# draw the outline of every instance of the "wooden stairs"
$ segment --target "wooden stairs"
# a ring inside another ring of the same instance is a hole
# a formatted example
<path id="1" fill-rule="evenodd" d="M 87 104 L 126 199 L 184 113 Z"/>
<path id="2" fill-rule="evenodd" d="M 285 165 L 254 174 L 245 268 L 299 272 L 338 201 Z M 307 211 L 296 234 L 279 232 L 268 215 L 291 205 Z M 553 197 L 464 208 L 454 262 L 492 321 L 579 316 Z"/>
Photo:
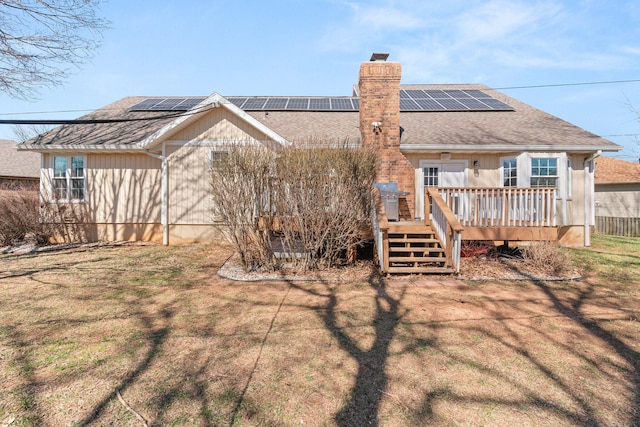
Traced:
<path id="1" fill-rule="evenodd" d="M 388 265 L 387 274 L 455 274 L 455 269 L 447 261 L 443 247 L 430 226 L 422 223 L 390 223 L 387 233 Z"/>

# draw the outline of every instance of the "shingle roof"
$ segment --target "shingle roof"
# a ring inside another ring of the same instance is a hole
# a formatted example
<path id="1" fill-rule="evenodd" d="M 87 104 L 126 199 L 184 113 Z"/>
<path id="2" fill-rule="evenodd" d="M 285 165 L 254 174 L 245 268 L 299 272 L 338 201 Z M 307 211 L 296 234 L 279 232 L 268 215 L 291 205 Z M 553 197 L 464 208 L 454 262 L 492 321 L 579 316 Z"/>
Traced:
<path id="1" fill-rule="evenodd" d="M 17 142 L 10 140 L 0 139 L 0 177 L 17 178 L 39 178 L 40 174 L 40 155 L 37 153 L 17 151 Z"/>
<path id="2" fill-rule="evenodd" d="M 445 147 L 451 150 L 516 151 L 551 149 L 581 151 L 594 151 L 600 149 L 606 151 L 618 151 L 620 147 L 603 138 L 483 85 L 473 84 L 458 85 L 401 85 L 401 89 L 474 89 L 481 90 L 515 108 L 515 111 L 421 112 L 402 112 L 400 124 L 404 130 L 401 143 L 402 150 L 441 150 Z M 80 119 L 160 118 L 156 120 L 101 124 L 75 124 L 62 126 L 28 142 L 35 148 L 59 145 L 87 148 L 117 146 L 121 147 L 132 146 L 152 135 L 174 119 L 166 118 L 168 112 L 129 111 L 130 107 L 149 97 L 127 97 L 85 116 Z M 359 141 L 359 113 L 351 111 L 246 111 L 251 116 L 290 142 L 314 140 L 345 141 Z"/>
<path id="3" fill-rule="evenodd" d="M 33 147 L 44 147 L 58 145 L 74 147 L 78 146 L 89 147 L 127 146 L 134 145 L 151 135 L 165 125 L 173 121 L 178 113 L 140 111 L 130 112 L 128 108 L 150 97 L 126 97 L 79 118 L 84 121 L 126 119 L 124 120 L 154 118 L 154 120 L 127 121 L 114 123 L 74 124 L 63 125 L 30 140 L 25 143 Z"/>
<path id="4" fill-rule="evenodd" d="M 640 183 L 640 164 L 604 156 L 600 156 L 595 159 L 595 184 L 616 183 Z"/>
<path id="5" fill-rule="evenodd" d="M 483 85 L 464 84 L 466 85 L 402 85 L 402 89 L 478 89 L 513 107 L 516 111 L 443 112 L 421 113 L 407 112 L 401 113 L 401 125 L 404 129 L 401 145 L 408 150 L 413 146 L 434 145 L 446 145 L 452 148 L 466 146 L 490 150 L 491 146 L 500 147 L 500 151 L 504 151 L 510 147 L 514 150 L 526 150 L 536 146 L 556 146 L 564 150 L 577 149 L 581 147 L 594 147 L 616 151 L 619 147 L 611 142 L 563 120 Z"/>

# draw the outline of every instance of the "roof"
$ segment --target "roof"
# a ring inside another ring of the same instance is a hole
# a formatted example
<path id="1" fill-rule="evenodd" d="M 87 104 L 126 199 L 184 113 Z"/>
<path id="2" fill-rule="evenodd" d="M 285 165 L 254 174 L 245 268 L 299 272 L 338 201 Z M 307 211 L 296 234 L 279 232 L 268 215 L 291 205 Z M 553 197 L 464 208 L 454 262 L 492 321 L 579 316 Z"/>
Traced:
<path id="1" fill-rule="evenodd" d="M 537 151 L 551 150 L 566 151 L 618 151 L 621 147 L 581 128 L 486 86 L 474 84 L 462 85 L 402 85 L 402 89 L 446 89 L 482 90 L 497 99 L 513 107 L 514 111 L 446 112 L 423 113 L 407 112 L 401 113 L 401 125 L 404 129 L 400 149 L 421 151 L 427 149 L 436 149 L 442 151 L 454 151 L 458 150 L 473 151 Z"/>
<path id="2" fill-rule="evenodd" d="M 514 111 L 402 111 L 400 116 L 402 129 L 401 151 L 493 151 L 498 152 L 521 151 L 572 151 L 576 152 L 617 151 L 622 148 L 603 138 L 483 85 L 465 84 L 461 85 L 400 85 L 403 90 L 480 90 L 514 108 Z M 122 119 L 135 121 L 116 123 L 97 123 L 64 125 L 30 141 L 30 148 L 41 150 L 50 148 L 140 150 L 169 135 L 168 130 L 181 123 L 188 123 L 197 118 L 198 112 L 190 120 L 183 117 L 202 110 L 202 104 L 189 111 L 129 111 L 132 107 L 151 97 L 127 97 L 80 118 L 86 120 Z M 260 128 L 275 141 L 351 141 L 360 141 L 359 111 L 277 110 L 243 110 L 217 94 L 221 102 L 209 107 L 214 108 L 223 105 L 254 126 Z"/>
<path id="3" fill-rule="evenodd" d="M 604 156 L 600 156 L 595 159 L 595 184 L 631 183 L 640 183 L 640 164 L 636 163 Z"/>
<path id="4" fill-rule="evenodd" d="M 37 153 L 17 151 L 18 145 L 16 141 L 0 139 L 0 177 L 25 179 L 26 178 L 39 179 L 40 175 L 40 155 Z"/>

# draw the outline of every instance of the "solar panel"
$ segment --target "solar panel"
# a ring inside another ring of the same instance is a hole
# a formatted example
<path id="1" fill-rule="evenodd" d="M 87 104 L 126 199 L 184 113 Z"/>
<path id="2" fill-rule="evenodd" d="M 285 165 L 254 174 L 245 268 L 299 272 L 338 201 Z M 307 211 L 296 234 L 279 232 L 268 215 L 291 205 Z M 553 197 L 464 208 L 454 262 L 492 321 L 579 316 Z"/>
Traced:
<path id="1" fill-rule="evenodd" d="M 435 89 L 401 89 L 400 94 L 400 111 L 407 111 L 514 111 L 512 107 L 505 103 L 496 99 L 480 90 L 472 89 L 467 90 L 447 89 L 443 90 Z M 227 100 L 243 110 L 252 111 L 284 110 L 289 111 L 359 111 L 359 98 L 353 97 L 263 97 L 227 97 Z M 129 111 L 186 111 L 192 109 L 207 97 L 156 97 L 145 99 L 132 107 Z"/>
<path id="2" fill-rule="evenodd" d="M 413 99 L 420 98 L 429 98 L 429 96 L 422 90 L 405 90 L 406 94 L 411 98 L 415 98 Z"/>
<path id="3" fill-rule="evenodd" d="M 331 110 L 337 110 L 350 111 L 354 110 L 354 108 L 350 98 L 330 98 Z"/>
<path id="4" fill-rule="evenodd" d="M 509 105 L 498 100 L 493 98 L 489 99 L 481 99 L 481 102 L 485 104 L 490 107 L 491 110 L 499 110 L 503 111 L 505 110 L 510 111 L 514 110 L 513 107 L 509 106 Z"/>
<path id="5" fill-rule="evenodd" d="M 453 111 L 467 110 L 467 108 L 457 100 L 453 99 L 438 99 L 438 102 L 444 106 L 447 110 L 455 110 Z"/>
<path id="6" fill-rule="evenodd" d="M 401 90 L 400 105 L 401 111 L 513 111 L 512 107 L 494 98 L 479 90 L 466 90 L 448 89 L 444 90 L 434 89 L 428 89 L 422 90 L 414 89 Z"/>
<path id="7" fill-rule="evenodd" d="M 491 96 L 487 95 L 487 94 L 480 90 L 464 90 L 464 92 L 475 98 L 491 98 Z"/>
<path id="8" fill-rule="evenodd" d="M 263 97 L 256 97 L 254 98 L 249 98 L 245 103 L 242 108 L 245 110 L 262 110 L 267 101 L 267 98 Z"/>
<path id="9" fill-rule="evenodd" d="M 486 105 L 482 102 L 476 99 L 471 98 L 467 98 L 465 99 L 456 99 L 456 101 L 464 105 L 467 109 L 472 110 L 487 110 Z"/>
<path id="10" fill-rule="evenodd" d="M 423 110 L 428 111 L 439 111 L 446 110 L 446 108 L 442 105 L 436 101 L 432 99 L 418 99 L 414 100 Z"/>
<path id="11" fill-rule="evenodd" d="M 137 104 L 132 107 L 131 108 L 132 111 L 138 111 L 147 110 L 151 109 L 154 105 L 158 104 L 162 99 L 155 98 L 151 98 L 143 101 Z"/>
<path id="12" fill-rule="evenodd" d="M 288 110 L 307 110 L 309 105 L 309 98 L 290 98 L 286 108 Z"/>
<path id="13" fill-rule="evenodd" d="M 187 98 L 172 109 L 177 110 L 183 110 L 185 111 L 190 109 L 194 107 L 204 100 L 205 99 L 207 98 L 204 97 L 189 97 L 191 98 Z"/>
<path id="14" fill-rule="evenodd" d="M 310 101 L 309 108 L 312 110 L 330 110 L 330 104 L 329 99 L 325 98 L 311 98 Z"/>
<path id="15" fill-rule="evenodd" d="M 248 98 L 246 97 L 227 97 L 229 98 L 225 98 L 233 104 L 240 108 L 241 108 Z"/>
<path id="16" fill-rule="evenodd" d="M 129 111 L 186 111 L 192 108 L 199 103 L 206 99 L 205 97 L 166 97 L 164 98 L 149 98 L 131 107 Z"/>
<path id="17" fill-rule="evenodd" d="M 400 107 L 401 111 L 420 111 L 423 109 L 411 99 L 402 99 L 401 97 L 400 102 Z"/>
<path id="18" fill-rule="evenodd" d="M 285 109 L 288 99 L 288 98 L 281 97 L 279 98 L 269 98 L 269 99 L 264 106 L 263 109 L 270 110 L 276 110 Z"/>
<path id="19" fill-rule="evenodd" d="M 443 90 L 424 90 L 424 92 L 433 98 L 440 99 L 445 98 L 443 99 L 451 98 L 450 96 L 446 94 Z"/>
<path id="20" fill-rule="evenodd" d="M 444 90 L 445 94 L 446 94 L 456 99 L 467 98 L 473 98 L 468 94 L 461 90 Z"/>

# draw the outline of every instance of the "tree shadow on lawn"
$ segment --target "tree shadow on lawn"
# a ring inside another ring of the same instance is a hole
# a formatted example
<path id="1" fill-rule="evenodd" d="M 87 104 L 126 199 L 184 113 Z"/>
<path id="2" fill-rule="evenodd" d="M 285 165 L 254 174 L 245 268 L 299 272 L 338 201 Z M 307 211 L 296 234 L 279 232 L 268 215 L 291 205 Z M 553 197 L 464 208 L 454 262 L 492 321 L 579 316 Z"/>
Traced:
<path id="1" fill-rule="evenodd" d="M 580 283 L 587 285 L 575 290 L 570 302 L 551 286 L 545 282 L 518 269 L 514 266 L 509 267 L 515 271 L 529 278 L 530 282 L 543 293 L 561 318 L 567 318 L 594 337 L 604 343 L 626 362 L 630 368 L 627 375 L 634 387 L 630 391 L 633 395 L 632 408 L 624 408 L 627 413 L 631 415 L 630 425 L 640 425 L 640 353 L 621 340 L 603 326 L 607 319 L 599 320 L 582 312 L 585 303 L 593 303 L 598 297 L 594 296 L 596 285 L 587 280 Z M 530 402 L 533 407 L 540 406 L 548 409 L 567 419 L 577 420 L 582 425 L 601 425 L 592 407 L 559 378 L 557 374 L 545 366 L 543 362 L 538 360 L 531 354 L 526 351 L 526 346 L 523 345 L 512 349 L 528 359 L 546 376 L 551 380 L 582 409 L 578 412 L 573 412 L 540 398 L 534 398 Z M 551 342 L 564 347 L 566 351 L 584 360 L 592 366 L 597 367 L 598 363 L 585 355 L 563 343 L 558 343 L 555 337 L 548 335 L 544 337 Z M 603 303 L 599 300 L 599 306 L 624 311 L 628 310 L 618 304 Z M 495 340 L 512 348 L 512 346 L 496 336 Z M 521 404 L 524 402 L 502 402 L 508 404 Z M 518 335 L 512 330 L 513 339 L 518 339 Z M 533 332 L 540 334 L 539 329 Z"/>
<path id="2" fill-rule="evenodd" d="M 323 300 L 325 304 L 318 306 L 301 306 L 311 310 L 319 316 L 326 329 L 357 364 L 357 371 L 354 384 L 349 394 L 348 401 L 335 416 L 335 423 L 340 426 L 375 426 L 379 424 L 379 408 L 389 380 L 385 371 L 389 354 L 389 348 L 401 318 L 401 304 L 405 293 L 403 288 L 398 298 L 392 297 L 387 291 L 387 283 L 374 265 L 367 280 L 368 285 L 375 291 L 375 314 L 370 326 L 374 329 L 374 341 L 369 348 L 362 348 L 357 339 L 349 335 L 346 327 L 341 327 L 337 318 L 338 298 L 335 288 L 325 281 L 319 281 L 325 288 L 326 292 L 320 292 L 297 284 L 293 281 L 287 281 L 291 287 Z"/>

